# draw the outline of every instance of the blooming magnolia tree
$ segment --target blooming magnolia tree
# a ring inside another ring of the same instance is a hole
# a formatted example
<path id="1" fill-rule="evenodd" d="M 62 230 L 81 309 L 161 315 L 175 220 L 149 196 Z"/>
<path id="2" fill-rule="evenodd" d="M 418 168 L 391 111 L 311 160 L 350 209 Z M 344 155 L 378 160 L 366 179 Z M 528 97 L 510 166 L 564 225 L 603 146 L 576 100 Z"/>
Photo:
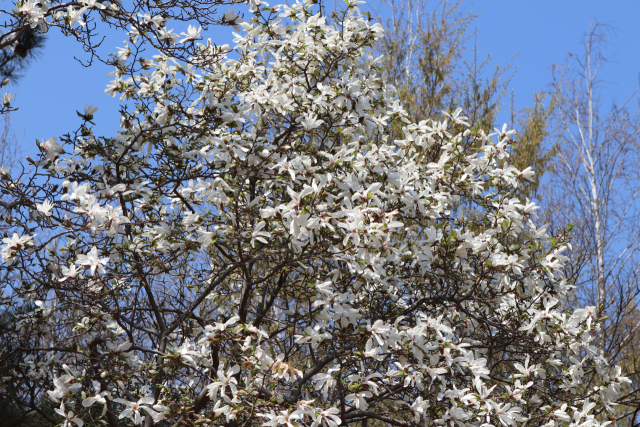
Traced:
<path id="1" fill-rule="evenodd" d="M 233 48 L 196 42 L 186 63 L 163 52 L 151 59 L 135 59 L 144 72 L 133 72 L 132 58 L 121 54 L 108 92 L 127 100 L 117 136 L 99 137 L 90 131 L 96 110 L 87 105 L 77 133 L 40 142 L 40 157 L 19 177 L 2 176 L 4 220 L 11 229 L 2 246 L 4 291 L 1 302 L 14 321 L 3 337 L 1 394 L 38 413 L 53 423 L 120 426 L 133 424 L 313 427 L 371 423 L 396 426 L 605 425 L 621 384 L 625 381 L 591 343 L 598 326 L 594 307 L 569 312 L 560 305 L 569 288 L 563 277 L 564 236 L 551 237 L 533 221 L 536 206 L 511 197 L 517 186 L 533 174 L 507 165 L 507 150 L 514 132 L 503 130 L 490 135 L 468 126 L 459 110 L 436 120 L 410 124 L 391 87 L 382 80 L 369 49 L 383 29 L 362 17 L 354 0 L 343 11 L 325 15 L 311 2 L 286 6 L 251 5 L 252 20 L 244 23 Z M 404 140 L 391 140 L 388 129 L 400 123 L 404 125 Z M 41 409 L 53 404 L 54 415 Z"/>

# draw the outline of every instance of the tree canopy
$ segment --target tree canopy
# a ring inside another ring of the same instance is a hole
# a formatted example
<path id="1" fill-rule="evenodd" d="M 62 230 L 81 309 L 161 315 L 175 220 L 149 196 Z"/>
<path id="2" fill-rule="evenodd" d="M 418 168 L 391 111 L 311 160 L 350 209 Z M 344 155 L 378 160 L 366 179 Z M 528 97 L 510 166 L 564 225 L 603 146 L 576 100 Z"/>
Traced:
<path id="1" fill-rule="evenodd" d="M 78 130 L 39 142 L 40 155 L 18 174 L 2 173 L 3 220 L 10 228 L 1 248 L 5 283 L 0 303 L 14 318 L 2 333 L 11 344 L 0 357 L 8 375 L 2 377 L 0 393 L 56 425 L 122 425 L 327 426 L 372 423 L 399 426 L 606 426 L 621 386 L 627 381 L 594 344 L 600 321 L 595 306 L 572 310 L 562 305 L 570 287 L 563 274 L 567 244 L 565 233 L 552 234 L 536 220 L 536 205 L 513 196 L 534 175 L 530 168 L 518 169 L 507 163 L 513 130 L 471 127 L 460 108 L 412 124 L 372 49 L 384 30 L 361 13 L 356 0 L 335 11 L 311 1 L 278 6 L 252 0 L 246 22 L 233 13 L 216 20 L 241 26 L 231 46 L 204 41 L 194 26 L 181 36 L 170 36 L 163 13 L 127 15 L 131 43 L 147 43 L 158 49 L 149 58 L 124 46 L 115 57 L 113 79 L 105 92 L 123 99 L 120 128 L 114 135 L 96 136 L 91 129 L 100 112 L 88 104 L 80 113 Z M 17 20 L 41 29 L 48 17 L 63 26 L 92 11 L 122 23 L 119 3 L 84 2 L 60 18 L 53 2 L 23 2 Z M 187 14 L 200 7 L 169 1 Z M 54 415 L 41 408 L 54 403 Z"/>

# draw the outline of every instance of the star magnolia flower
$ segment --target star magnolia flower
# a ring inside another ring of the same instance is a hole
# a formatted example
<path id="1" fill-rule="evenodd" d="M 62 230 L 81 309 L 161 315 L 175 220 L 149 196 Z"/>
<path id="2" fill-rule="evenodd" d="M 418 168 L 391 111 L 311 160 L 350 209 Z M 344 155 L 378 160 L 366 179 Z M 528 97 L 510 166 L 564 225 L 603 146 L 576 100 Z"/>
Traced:
<path id="1" fill-rule="evenodd" d="M 330 408 L 317 414 L 314 412 L 312 416 L 314 420 L 311 427 L 317 427 L 321 424 L 327 427 L 336 427 L 341 424 L 342 420 L 339 416 L 340 412 L 337 408 Z"/>
<path id="2" fill-rule="evenodd" d="M 282 411 L 277 415 L 273 413 L 267 414 L 260 414 L 259 416 L 269 419 L 270 420 L 262 424 L 265 426 L 268 427 L 275 427 L 281 425 L 285 425 L 288 427 L 295 427 L 299 424 L 295 422 L 303 417 L 303 412 L 298 410 L 291 413 L 285 410 L 286 411 Z"/>
<path id="3" fill-rule="evenodd" d="M 324 121 L 321 119 L 317 119 L 316 115 L 312 113 L 308 113 L 298 118 L 297 121 L 301 122 L 302 125 L 305 130 L 311 130 L 319 127 Z"/>
<path id="4" fill-rule="evenodd" d="M 92 120 L 94 114 L 98 109 L 97 107 L 87 104 L 85 104 L 84 108 L 84 112 L 83 116 L 85 120 Z"/>
<path id="5" fill-rule="evenodd" d="M 200 39 L 200 32 L 202 28 L 201 27 L 196 29 L 196 27 L 191 25 L 188 28 L 188 29 L 187 33 L 182 32 L 181 35 L 185 36 L 184 38 L 179 41 L 179 43 L 184 43 L 194 41 Z"/>
<path id="6" fill-rule="evenodd" d="M 14 233 L 12 237 L 8 238 L 3 238 L 3 242 L 6 246 L 3 247 L 1 253 L 3 262 L 12 263 L 17 251 L 27 246 L 32 246 L 33 244 L 32 239 L 34 238 L 31 236 L 21 236 L 16 233 Z"/>
<path id="7" fill-rule="evenodd" d="M 21 236 L 16 233 L 15 232 L 11 238 L 3 238 L 3 243 L 7 244 L 7 249 L 12 251 L 20 249 L 30 244 L 33 237 L 31 236 Z"/>
<path id="8" fill-rule="evenodd" d="M 60 153 L 63 151 L 61 146 L 57 143 L 58 138 L 57 137 L 53 137 L 46 140 L 43 139 L 41 145 L 47 152 L 51 152 Z"/>
<path id="9" fill-rule="evenodd" d="M 100 275 L 105 273 L 104 267 L 110 259 L 108 257 L 104 258 L 98 258 L 98 249 L 94 246 L 88 254 L 84 255 L 80 254 L 77 258 L 76 263 L 85 267 L 89 267 L 91 271 L 91 275 L 94 275 L 96 270 L 97 270 Z"/>
<path id="10" fill-rule="evenodd" d="M 237 379 L 233 376 L 240 371 L 240 367 L 237 365 L 235 365 L 229 369 L 226 374 L 220 370 L 217 371 L 217 376 L 219 380 L 207 386 L 208 394 L 211 399 L 215 399 L 219 389 L 220 391 L 220 395 L 225 401 L 229 402 L 230 400 L 226 393 L 226 389 L 228 386 L 233 396 L 237 393 Z"/>
<path id="11" fill-rule="evenodd" d="M 233 28 L 237 31 L 241 31 L 241 27 L 238 24 L 245 22 L 242 18 L 231 9 L 229 9 L 223 16 L 224 20 L 228 23 L 231 23 Z"/>
<path id="12" fill-rule="evenodd" d="M 103 3 L 98 2 L 98 0 L 81 0 L 81 2 L 85 4 L 88 8 L 100 9 L 104 9 L 107 7 L 102 4 Z"/>
<path id="13" fill-rule="evenodd" d="M 153 417 L 154 422 L 158 423 L 158 422 L 162 421 L 165 417 L 171 413 L 171 408 L 165 405 L 161 404 L 157 404 L 153 406 L 153 410 L 157 411 L 157 415 Z"/>
<path id="14" fill-rule="evenodd" d="M 46 216 L 51 216 L 52 214 L 51 212 L 54 206 L 53 202 L 45 201 L 41 204 L 37 204 L 37 210 L 42 213 Z"/>
<path id="15" fill-rule="evenodd" d="M 60 154 L 64 153 L 64 151 L 57 141 L 58 139 L 57 137 L 53 137 L 46 140 L 43 139 L 39 147 L 47 153 L 46 157 L 47 161 L 54 161 Z"/>
<path id="16" fill-rule="evenodd" d="M 29 18 L 31 28 L 35 28 L 40 20 L 44 15 L 42 9 L 38 5 L 40 2 L 37 0 L 29 0 L 23 2 L 18 11 L 21 16 L 25 16 Z"/>
<path id="17" fill-rule="evenodd" d="M 101 385 L 96 381 L 92 381 L 93 386 L 96 393 L 95 395 L 85 398 L 82 402 L 82 407 L 89 407 L 96 403 L 103 405 L 103 409 L 102 413 L 103 417 L 106 412 L 107 408 L 107 402 L 106 398 L 109 397 L 110 399 L 110 393 L 107 391 L 101 391 Z"/>
<path id="18" fill-rule="evenodd" d="M 73 427 L 72 423 L 75 423 L 79 427 L 83 427 L 84 423 L 82 420 L 74 416 L 74 413 L 71 411 L 65 414 L 65 407 L 64 403 L 61 403 L 61 407 L 55 409 L 55 412 L 65 418 L 63 425 L 63 427 Z"/>
<path id="19" fill-rule="evenodd" d="M 194 367 L 197 367 L 196 359 L 201 355 L 195 350 L 195 345 L 189 342 L 185 342 L 179 347 L 175 351 L 181 361 L 187 365 Z"/>
<path id="20" fill-rule="evenodd" d="M 68 394 L 81 387 L 81 384 L 71 382 L 75 380 L 74 376 L 68 375 L 63 375 L 62 377 L 58 377 L 54 378 L 53 382 L 55 389 L 52 391 L 47 391 L 48 395 L 54 402 L 58 402 L 62 399 L 66 398 Z"/>
<path id="21" fill-rule="evenodd" d="M 127 417 L 131 419 L 135 425 L 140 425 L 144 419 L 141 413 L 141 409 L 145 411 L 153 418 L 157 418 L 159 414 L 154 410 L 144 405 L 151 405 L 154 403 L 154 399 L 151 397 L 144 397 L 135 402 L 131 402 L 120 398 L 114 399 L 114 402 L 125 404 L 126 408 L 120 413 L 119 418 L 120 419 Z"/>
<path id="22" fill-rule="evenodd" d="M 79 272 L 74 264 L 73 264 L 68 267 L 69 268 L 62 266 L 61 271 L 64 276 L 64 277 L 59 279 L 60 283 L 70 278 L 73 279 L 77 277 L 80 272 Z"/>
<path id="23" fill-rule="evenodd" d="M 271 368 L 272 372 L 276 378 L 283 378 L 287 380 L 295 378 L 296 375 L 302 378 L 303 376 L 302 372 L 299 370 L 290 366 L 288 363 L 284 362 L 285 355 L 282 353 L 277 356 L 277 357 Z"/>
<path id="24" fill-rule="evenodd" d="M 350 394 L 345 397 L 346 400 L 354 403 L 356 408 L 363 410 L 365 410 L 368 408 L 368 404 L 365 398 L 370 398 L 374 395 L 369 391 L 361 392 Z"/>

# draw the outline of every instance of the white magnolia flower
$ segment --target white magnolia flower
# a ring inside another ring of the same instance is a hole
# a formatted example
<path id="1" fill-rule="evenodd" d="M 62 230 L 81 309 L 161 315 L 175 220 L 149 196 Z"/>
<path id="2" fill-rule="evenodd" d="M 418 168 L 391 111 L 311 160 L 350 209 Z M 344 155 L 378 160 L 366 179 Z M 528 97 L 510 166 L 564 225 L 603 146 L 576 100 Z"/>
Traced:
<path id="1" fill-rule="evenodd" d="M 51 202 L 49 201 L 45 201 L 41 204 L 37 204 L 37 210 L 46 216 L 51 216 L 52 214 L 52 210 L 55 205 Z"/>
<path id="2" fill-rule="evenodd" d="M 81 0 L 81 2 L 85 4 L 87 8 L 94 9 L 106 9 L 106 6 L 102 4 L 103 3 L 99 0 Z"/>
<path id="3" fill-rule="evenodd" d="M 310 130 L 318 128 L 325 121 L 319 118 L 313 113 L 306 113 L 305 115 L 298 118 L 297 121 L 301 122 L 302 125 L 305 130 Z"/>
<path id="4" fill-rule="evenodd" d="M 201 38 L 200 33 L 202 29 L 201 27 L 197 28 L 195 26 L 189 25 L 187 33 L 182 32 L 181 35 L 185 37 L 178 42 L 180 43 L 184 43 L 191 42 L 197 40 Z"/>
<path id="5" fill-rule="evenodd" d="M 65 152 L 64 151 L 57 141 L 58 139 L 57 137 L 53 137 L 46 140 L 42 140 L 40 147 L 43 150 L 47 153 L 47 160 L 52 161 L 61 154 Z"/>
<path id="6" fill-rule="evenodd" d="M 94 275 L 97 269 L 98 274 L 105 274 L 104 266 L 108 263 L 109 259 L 108 257 L 103 258 L 99 258 L 98 253 L 97 247 L 93 246 L 90 252 L 85 255 L 85 254 L 78 255 L 76 262 L 78 264 L 90 268 L 91 275 Z"/>
<path id="7" fill-rule="evenodd" d="M 74 416 L 74 413 L 71 411 L 65 413 L 65 406 L 62 402 L 60 408 L 55 408 L 55 412 L 65 418 L 63 423 L 63 427 L 73 427 L 73 424 L 76 424 L 77 427 L 83 427 L 84 423 L 82 420 Z"/>
<path id="8" fill-rule="evenodd" d="M 31 28 L 35 28 L 40 22 L 40 21 L 44 16 L 43 10 L 40 6 L 40 0 L 26 0 L 21 2 L 21 4 L 18 10 L 19 15 L 27 18 L 30 23 Z"/>
<path id="9" fill-rule="evenodd" d="M 107 408 L 107 398 L 111 398 L 110 392 L 106 391 L 101 391 L 101 387 L 100 383 L 96 381 L 91 381 L 95 392 L 95 395 L 87 397 L 82 401 L 82 406 L 86 407 L 90 407 L 96 403 L 101 404 L 103 407 L 102 415 L 104 416 L 106 412 Z"/>
<path id="10" fill-rule="evenodd" d="M 126 408 L 119 414 L 119 419 L 126 418 L 130 418 L 135 425 L 141 425 L 144 419 L 141 411 L 143 410 L 148 413 L 151 417 L 155 418 L 159 416 L 158 412 L 152 409 L 148 405 L 154 404 L 154 399 L 151 397 L 143 397 L 136 402 L 132 402 L 119 398 L 114 399 L 114 402 L 120 403 L 126 405 Z"/>
<path id="11" fill-rule="evenodd" d="M 3 238 L 3 244 L 1 252 L 3 262 L 12 263 L 17 251 L 19 251 L 23 248 L 33 246 L 33 236 L 21 236 L 14 232 L 14 233 L 11 237 Z"/>
<path id="12" fill-rule="evenodd" d="M 362 392 L 348 394 L 345 398 L 348 402 L 352 402 L 355 406 L 357 408 L 364 411 L 368 408 L 368 404 L 366 399 L 374 396 L 370 391 L 364 391 Z"/>
<path id="13" fill-rule="evenodd" d="M 68 267 L 61 266 L 61 271 L 64 277 L 60 278 L 59 281 L 62 282 L 70 278 L 71 279 L 75 279 L 80 273 L 80 272 L 73 263 Z"/>
<path id="14" fill-rule="evenodd" d="M 240 368 L 238 365 L 234 365 L 225 373 L 221 370 L 217 370 L 218 381 L 215 382 L 207 386 L 208 391 L 208 395 L 212 400 L 216 398 L 219 390 L 220 394 L 220 397 L 228 403 L 232 400 L 227 396 L 226 391 L 227 387 L 228 387 L 233 397 L 237 392 L 237 382 L 235 375 L 240 372 Z"/>
<path id="15" fill-rule="evenodd" d="M 94 114 L 98 109 L 99 108 L 92 105 L 86 104 L 85 103 L 84 110 L 84 116 L 87 120 L 91 120 L 92 119 Z"/>
<path id="16" fill-rule="evenodd" d="M 56 403 L 68 396 L 68 394 L 82 387 L 80 383 L 75 382 L 75 377 L 72 375 L 64 375 L 60 377 L 55 377 L 53 381 L 54 386 L 54 390 L 47 392 L 50 398 Z"/>
<path id="17" fill-rule="evenodd" d="M 314 412 L 312 413 L 313 421 L 311 427 L 317 427 L 320 425 L 327 427 L 336 427 L 342 423 L 342 421 L 339 415 L 340 411 L 336 408 L 332 408 L 334 407 L 318 412 L 318 413 Z"/>
<path id="18" fill-rule="evenodd" d="M 243 19 L 236 13 L 231 9 L 230 9 L 223 15 L 223 18 L 227 23 L 231 23 L 233 27 L 236 31 L 240 31 L 242 29 L 241 28 L 238 24 L 244 23 L 244 19 Z"/>

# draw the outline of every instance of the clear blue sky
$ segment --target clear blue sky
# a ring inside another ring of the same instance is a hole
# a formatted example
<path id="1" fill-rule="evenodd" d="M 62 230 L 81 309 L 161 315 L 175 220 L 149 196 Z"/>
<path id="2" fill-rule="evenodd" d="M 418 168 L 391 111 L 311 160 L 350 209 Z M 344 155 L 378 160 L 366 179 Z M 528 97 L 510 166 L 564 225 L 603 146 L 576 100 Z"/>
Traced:
<path id="1" fill-rule="evenodd" d="M 512 86 L 518 107 L 523 107 L 529 103 L 531 94 L 545 87 L 550 81 L 551 74 L 549 68 L 554 64 L 562 64 L 567 62 L 568 53 L 582 54 L 583 50 L 580 41 L 592 22 L 609 24 L 614 30 L 608 40 L 610 44 L 607 51 L 612 59 L 603 70 L 603 99 L 623 102 L 638 87 L 640 70 L 640 1 L 548 0 L 524 1 L 476 0 L 465 4 L 465 9 L 482 16 L 476 19 L 478 49 L 484 54 L 491 54 L 495 64 L 506 65 L 517 52 L 513 63 L 517 70 L 512 80 Z"/>
<path id="2" fill-rule="evenodd" d="M 565 62 L 568 52 L 581 52 L 580 38 L 595 20 L 608 24 L 618 30 L 610 37 L 612 61 L 604 71 L 603 77 L 607 81 L 605 99 L 625 99 L 637 87 L 640 70 L 640 1 L 550 0 L 525 1 L 487 0 L 466 1 L 461 8 L 480 15 L 474 24 L 477 29 L 477 45 L 481 56 L 491 53 L 493 65 L 504 65 L 513 59 L 513 64 L 517 69 L 511 83 L 519 109 L 529 104 L 532 93 L 544 88 L 550 81 L 550 68 L 552 64 Z M 104 94 L 104 89 L 109 80 L 106 76 L 112 68 L 98 63 L 90 68 L 84 68 L 73 59 L 74 55 L 86 59 L 86 55 L 75 41 L 65 38 L 55 31 L 51 31 L 43 56 L 34 63 L 20 82 L 9 89 L 17 95 L 16 104 L 21 109 L 14 114 L 14 126 L 24 138 L 24 150 L 33 154 L 34 139 L 61 135 L 75 129 L 80 122 L 74 111 L 81 110 L 86 103 L 98 106 L 100 110 L 96 114 L 96 134 L 112 135 L 119 125 L 118 100 Z M 111 52 L 124 38 L 124 34 L 109 35 L 103 44 Z M 214 40 L 221 43 L 230 41 L 231 29 L 224 29 L 215 35 Z"/>

